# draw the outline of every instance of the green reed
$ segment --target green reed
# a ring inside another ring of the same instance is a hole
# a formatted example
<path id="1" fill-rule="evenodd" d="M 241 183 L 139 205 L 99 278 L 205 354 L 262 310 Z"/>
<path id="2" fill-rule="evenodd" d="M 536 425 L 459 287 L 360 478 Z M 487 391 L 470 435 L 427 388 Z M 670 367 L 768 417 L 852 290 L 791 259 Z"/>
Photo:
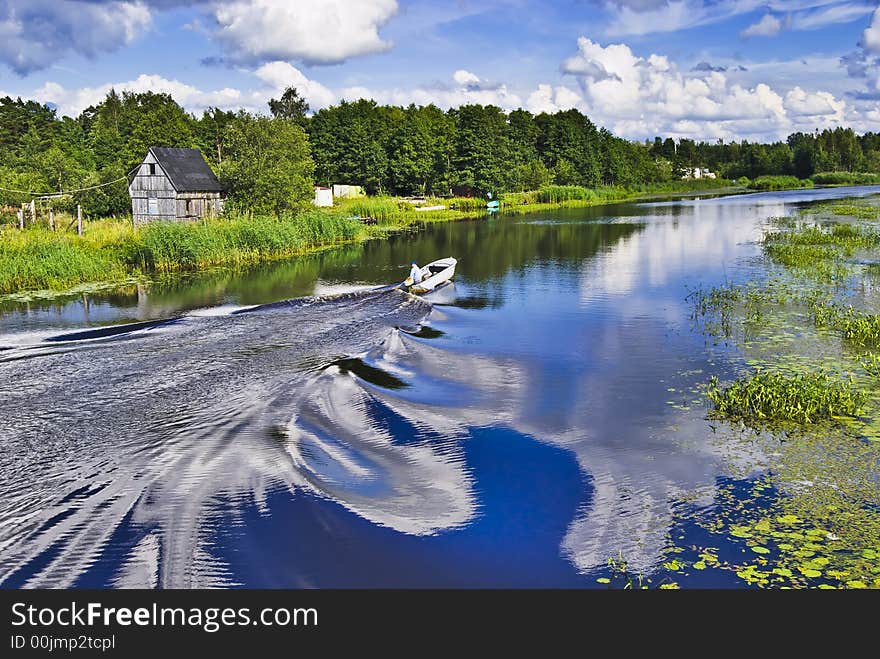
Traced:
<path id="1" fill-rule="evenodd" d="M 858 415 L 868 396 L 856 387 L 851 376 L 844 378 L 823 373 L 808 373 L 791 375 L 772 371 L 759 371 L 749 376 L 741 378 L 724 387 L 715 375 L 711 378 L 706 393 L 713 406 L 710 417 L 741 422 L 753 426 L 786 423 L 808 424 L 835 417 Z"/>
<path id="2" fill-rule="evenodd" d="M 880 345 L 880 315 L 867 313 L 856 309 L 850 305 L 843 305 L 831 302 L 817 302 L 811 307 L 816 327 L 836 331 L 847 340 L 859 345 Z"/>

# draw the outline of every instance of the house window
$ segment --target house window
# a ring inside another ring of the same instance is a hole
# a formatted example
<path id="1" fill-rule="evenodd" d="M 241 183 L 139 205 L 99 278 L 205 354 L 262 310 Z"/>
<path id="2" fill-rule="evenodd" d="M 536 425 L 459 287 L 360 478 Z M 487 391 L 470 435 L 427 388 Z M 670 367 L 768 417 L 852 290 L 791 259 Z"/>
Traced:
<path id="1" fill-rule="evenodd" d="M 148 166 L 148 174 L 152 176 L 156 174 L 155 168 L 155 164 L 153 163 L 149 163 Z"/>
<path id="2" fill-rule="evenodd" d="M 191 200 L 187 199 L 185 203 L 185 214 L 186 216 L 190 216 L 192 215 L 191 208 Z"/>
<path id="3" fill-rule="evenodd" d="M 158 198 L 148 198 L 148 215 L 158 215 L 159 212 L 158 207 Z"/>

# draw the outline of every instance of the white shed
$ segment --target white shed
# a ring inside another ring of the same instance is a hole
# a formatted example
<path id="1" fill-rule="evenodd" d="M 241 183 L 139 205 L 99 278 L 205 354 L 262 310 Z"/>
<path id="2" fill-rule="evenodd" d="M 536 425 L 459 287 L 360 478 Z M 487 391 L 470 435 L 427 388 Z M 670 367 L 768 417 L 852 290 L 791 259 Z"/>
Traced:
<path id="1" fill-rule="evenodd" d="M 333 207 L 333 192 L 330 187 L 319 186 L 315 186 L 313 204 L 319 207 Z"/>

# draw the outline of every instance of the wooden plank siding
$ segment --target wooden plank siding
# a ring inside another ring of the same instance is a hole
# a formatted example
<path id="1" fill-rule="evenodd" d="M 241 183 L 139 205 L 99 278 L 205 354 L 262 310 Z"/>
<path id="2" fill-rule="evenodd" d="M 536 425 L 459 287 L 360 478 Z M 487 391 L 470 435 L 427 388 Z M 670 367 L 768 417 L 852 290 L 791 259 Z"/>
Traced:
<path id="1" fill-rule="evenodd" d="M 148 152 L 129 186 L 129 192 L 131 197 L 133 221 L 136 225 L 156 221 L 192 221 L 217 215 L 222 211 L 223 205 L 222 193 L 216 192 L 184 192 L 178 193 L 152 152 Z"/>

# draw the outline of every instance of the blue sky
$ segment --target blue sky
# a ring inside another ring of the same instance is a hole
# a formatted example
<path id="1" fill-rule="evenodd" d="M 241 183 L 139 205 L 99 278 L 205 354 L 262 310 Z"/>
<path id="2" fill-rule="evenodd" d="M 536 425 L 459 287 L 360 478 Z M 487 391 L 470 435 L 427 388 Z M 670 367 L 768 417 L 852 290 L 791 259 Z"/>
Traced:
<path id="1" fill-rule="evenodd" d="M 518 0 L 295 0 L 0 0 L 0 92 L 55 104 L 63 114 L 74 114 L 102 98 L 109 88 L 167 91 L 189 110 L 197 113 L 210 106 L 265 112 L 267 99 L 293 84 L 316 109 L 344 98 L 372 97 L 383 103 L 433 103 L 447 107 L 469 102 L 492 103 L 507 109 L 524 107 L 536 112 L 576 107 L 621 136 L 637 139 L 659 135 L 716 138 L 776 139 L 794 131 L 848 125 L 860 130 L 880 130 L 880 11 L 877 0 L 569 0 L 537 2 Z"/>

